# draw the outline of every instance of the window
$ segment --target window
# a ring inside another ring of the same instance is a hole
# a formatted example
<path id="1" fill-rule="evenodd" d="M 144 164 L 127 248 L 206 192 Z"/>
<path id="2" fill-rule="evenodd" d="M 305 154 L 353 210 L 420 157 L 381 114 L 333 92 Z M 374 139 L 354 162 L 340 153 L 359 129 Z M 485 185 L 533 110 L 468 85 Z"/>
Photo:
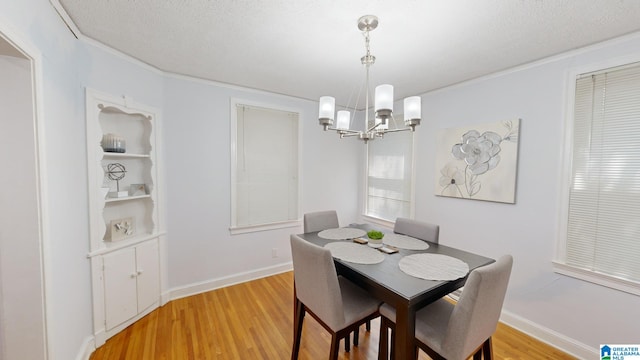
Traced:
<path id="1" fill-rule="evenodd" d="M 299 168 L 298 164 L 299 116 L 298 112 L 272 109 L 266 107 L 249 104 L 236 100 L 232 100 L 232 220 L 231 229 L 232 233 L 238 233 L 290 226 L 296 226 L 299 218 Z"/>
<path id="2" fill-rule="evenodd" d="M 577 76 L 575 83 L 575 95 L 570 146 L 567 216 L 556 268 L 560 272 L 640 295 L 640 193 L 640 63 Z"/>
<path id="3" fill-rule="evenodd" d="M 413 209 L 413 190 L 412 186 L 413 166 L 413 132 L 409 131 L 386 134 L 383 139 L 376 139 L 367 143 L 367 174 L 365 215 L 375 218 L 392 222 L 398 217 L 411 217 Z"/>

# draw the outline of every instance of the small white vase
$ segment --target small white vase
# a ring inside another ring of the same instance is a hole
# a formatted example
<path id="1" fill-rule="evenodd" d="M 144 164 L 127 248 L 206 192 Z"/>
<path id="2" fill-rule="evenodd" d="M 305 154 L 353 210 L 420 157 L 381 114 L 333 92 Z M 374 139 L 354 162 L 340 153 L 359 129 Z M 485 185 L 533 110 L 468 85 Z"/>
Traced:
<path id="1" fill-rule="evenodd" d="M 103 135 L 101 142 L 101 146 L 105 152 L 125 153 L 126 149 L 126 143 L 123 137 L 112 133 L 108 133 Z"/>
<path id="2" fill-rule="evenodd" d="M 383 243 L 383 239 L 374 239 L 368 238 L 368 244 L 369 246 L 374 248 L 378 248 L 382 247 Z"/>

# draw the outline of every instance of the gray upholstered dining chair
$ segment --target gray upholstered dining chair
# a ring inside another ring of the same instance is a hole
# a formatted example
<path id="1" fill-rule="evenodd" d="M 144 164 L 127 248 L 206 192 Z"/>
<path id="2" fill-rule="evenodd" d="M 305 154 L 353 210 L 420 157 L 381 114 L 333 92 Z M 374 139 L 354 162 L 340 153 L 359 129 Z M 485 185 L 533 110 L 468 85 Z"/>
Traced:
<path id="1" fill-rule="evenodd" d="M 303 219 L 304 233 L 314 232 L 328 229 L 339 228 L 339 223 L 336 210 L 328 210 L 326 211 L 320 211 L 308 213 L 305 213 Z M 359 328 L 355 328 L 353 336 L 353 343 L 356 347 L 359 342 Z M 346 353 L 350 351 L 350 339 L 347 337 L 344 344 Z M 365 323 L 366 331 L 370 331 L 371 327 L 370 320 Z"/>
<path id="2" fill-rule="evenodd" d="M 306 233 L 320 231 L 332 228 L 339 228 L 339 223 L 336 211 L 334 210 L 329 211 L 322 211 L 307 213 L 304 214 L 303 222 L 304 226 L 304 232 Z"/>
<path id="3" fill-rule="evenodd" d="M 477 359 L 489 360 L 493 358 L 491 338 L 496 329 L 503 304 L 512 267 L 513 259 L 511 255 L 504 255 L 494 263 L 475 269 L 470 273 L 458 302 L 454 304 L 444 299 L 440 299 L 420 310 L 416 314 L 415 337 L 415 358 L 418 359 L 418 349 L 423 349 L 433 360 L 463 360 L 472 355 Z M 383 304 L 380 309 L 381 319 L 379 353 L 379 359 L 387 359 L 388 329 L 394 327 L 396 314 L 394 308 L 387 304 Z"/>
<path id="4" fill-rule="evenodd" d="M 421 221 L 405 218 L 397 217 L 394 227 L 394 232 L 400 234 L 411 236 L 411 237 L 435 243 L 439 243 L 439 225 L 437 225 Z M 456 299 L 462 289 L 459 289 L 453 293 L 448 295 L 449 296 Z"/>
<path id="5" fill-rule="evenodd" d="M 439 243 L 439 226 L 437 225 L 411 219 L 398 217 L 396 220 L 394 227 L 394 232 L 400 234 L 406 235 L 423 240 L 435 243 Z"/>
<path id="6" fill-rule="evenodd" d="M 338 358 L 339 341 L 344 338 L 346 342 L 350 333 L 366 322 L 379 316 L 378 309 L 381 302 L 371 296 L 364 290 L 341 276 L 337 275 L 331 251 L 306 241 L 293 233 L 290 238 L 293 261 L 294 273 L 295 306 L 294 329 L 294 339 L 291 360 L 298 359 L 303 321 L 306 312 L 312 315 L 332 336 L 329 360 Z"/>

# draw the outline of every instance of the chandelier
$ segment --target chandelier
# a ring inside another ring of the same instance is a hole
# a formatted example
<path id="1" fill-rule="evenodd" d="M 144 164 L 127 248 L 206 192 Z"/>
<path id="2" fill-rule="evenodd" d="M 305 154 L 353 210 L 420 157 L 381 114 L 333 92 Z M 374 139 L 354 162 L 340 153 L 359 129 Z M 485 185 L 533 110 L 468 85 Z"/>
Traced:
<path id="1" fill-rule="evenodd" d="M 337 110 L 337 117 L 336 126 L 332 128 L 335 117 L 335 98 L 330 96 L 322 96 L 319 100 L 319 123 L 325 130 L 334 130 L 342 137 L 357 137 L 365 142 L 379 137 L 383 137 L 385 133 L 404 131 L 415 131 L 415 127 L 419 125 L 421 120 L 421 98 L 417 96 L 408 97 L 404 99 L 404 121 L 405 127 L 389 129 L 389 121 L 395 121 L 393 114 L 393 105 L 394 101 L 393 86 L 388 84 L 379 85 L 375 89 L 375 122 L 370 127 L 369 122 L 369 100 L 370 96 L 369 85 L 369 69 L 375 62 L 375 56 L 371 55 L 369 46 L 370 38 L 370 32 L 376 29 L 378 25 L 378 18 L 373 15 L 364 15 L 358 21 L 358 28 L 363 34 L 365 41 L 366 54 L 360 59 L 365 68 L 365 131 L 349 129 L 352 114 L 347 110 Z"/>

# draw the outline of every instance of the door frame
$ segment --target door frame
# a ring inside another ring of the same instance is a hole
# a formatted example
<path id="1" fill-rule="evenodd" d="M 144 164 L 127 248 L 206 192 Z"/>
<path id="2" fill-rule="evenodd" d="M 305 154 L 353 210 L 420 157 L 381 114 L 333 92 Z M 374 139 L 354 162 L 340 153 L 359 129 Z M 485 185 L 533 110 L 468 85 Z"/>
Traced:
<path id="1" fill-rule="evenodd" d="M 36 176 L 36 195 L 38 219 L 38 239 L 40 251 L 40 265 L 42 282 L 40 286 L 42 297 L 42 302 L 44 346 L 44 359 L 51 359 L 51 345 L 49 341 L 49 330 L 51 325 L 52 303 L 46 300 L 51 298 L 52 290 L 47 274 L 51 274 L 51 250 L 50 245 L 48 207 L 48 193 L 46 179 L 46 173 L 45 132 L 43 111 L 42 66 L 42 54 L 32 43 L 28 41 L 14 29 L 10 27 L 6 21 L 0 21 L 0 37 L 20 52 L 30 61 L 33 115 L 35 154 Z"/>

